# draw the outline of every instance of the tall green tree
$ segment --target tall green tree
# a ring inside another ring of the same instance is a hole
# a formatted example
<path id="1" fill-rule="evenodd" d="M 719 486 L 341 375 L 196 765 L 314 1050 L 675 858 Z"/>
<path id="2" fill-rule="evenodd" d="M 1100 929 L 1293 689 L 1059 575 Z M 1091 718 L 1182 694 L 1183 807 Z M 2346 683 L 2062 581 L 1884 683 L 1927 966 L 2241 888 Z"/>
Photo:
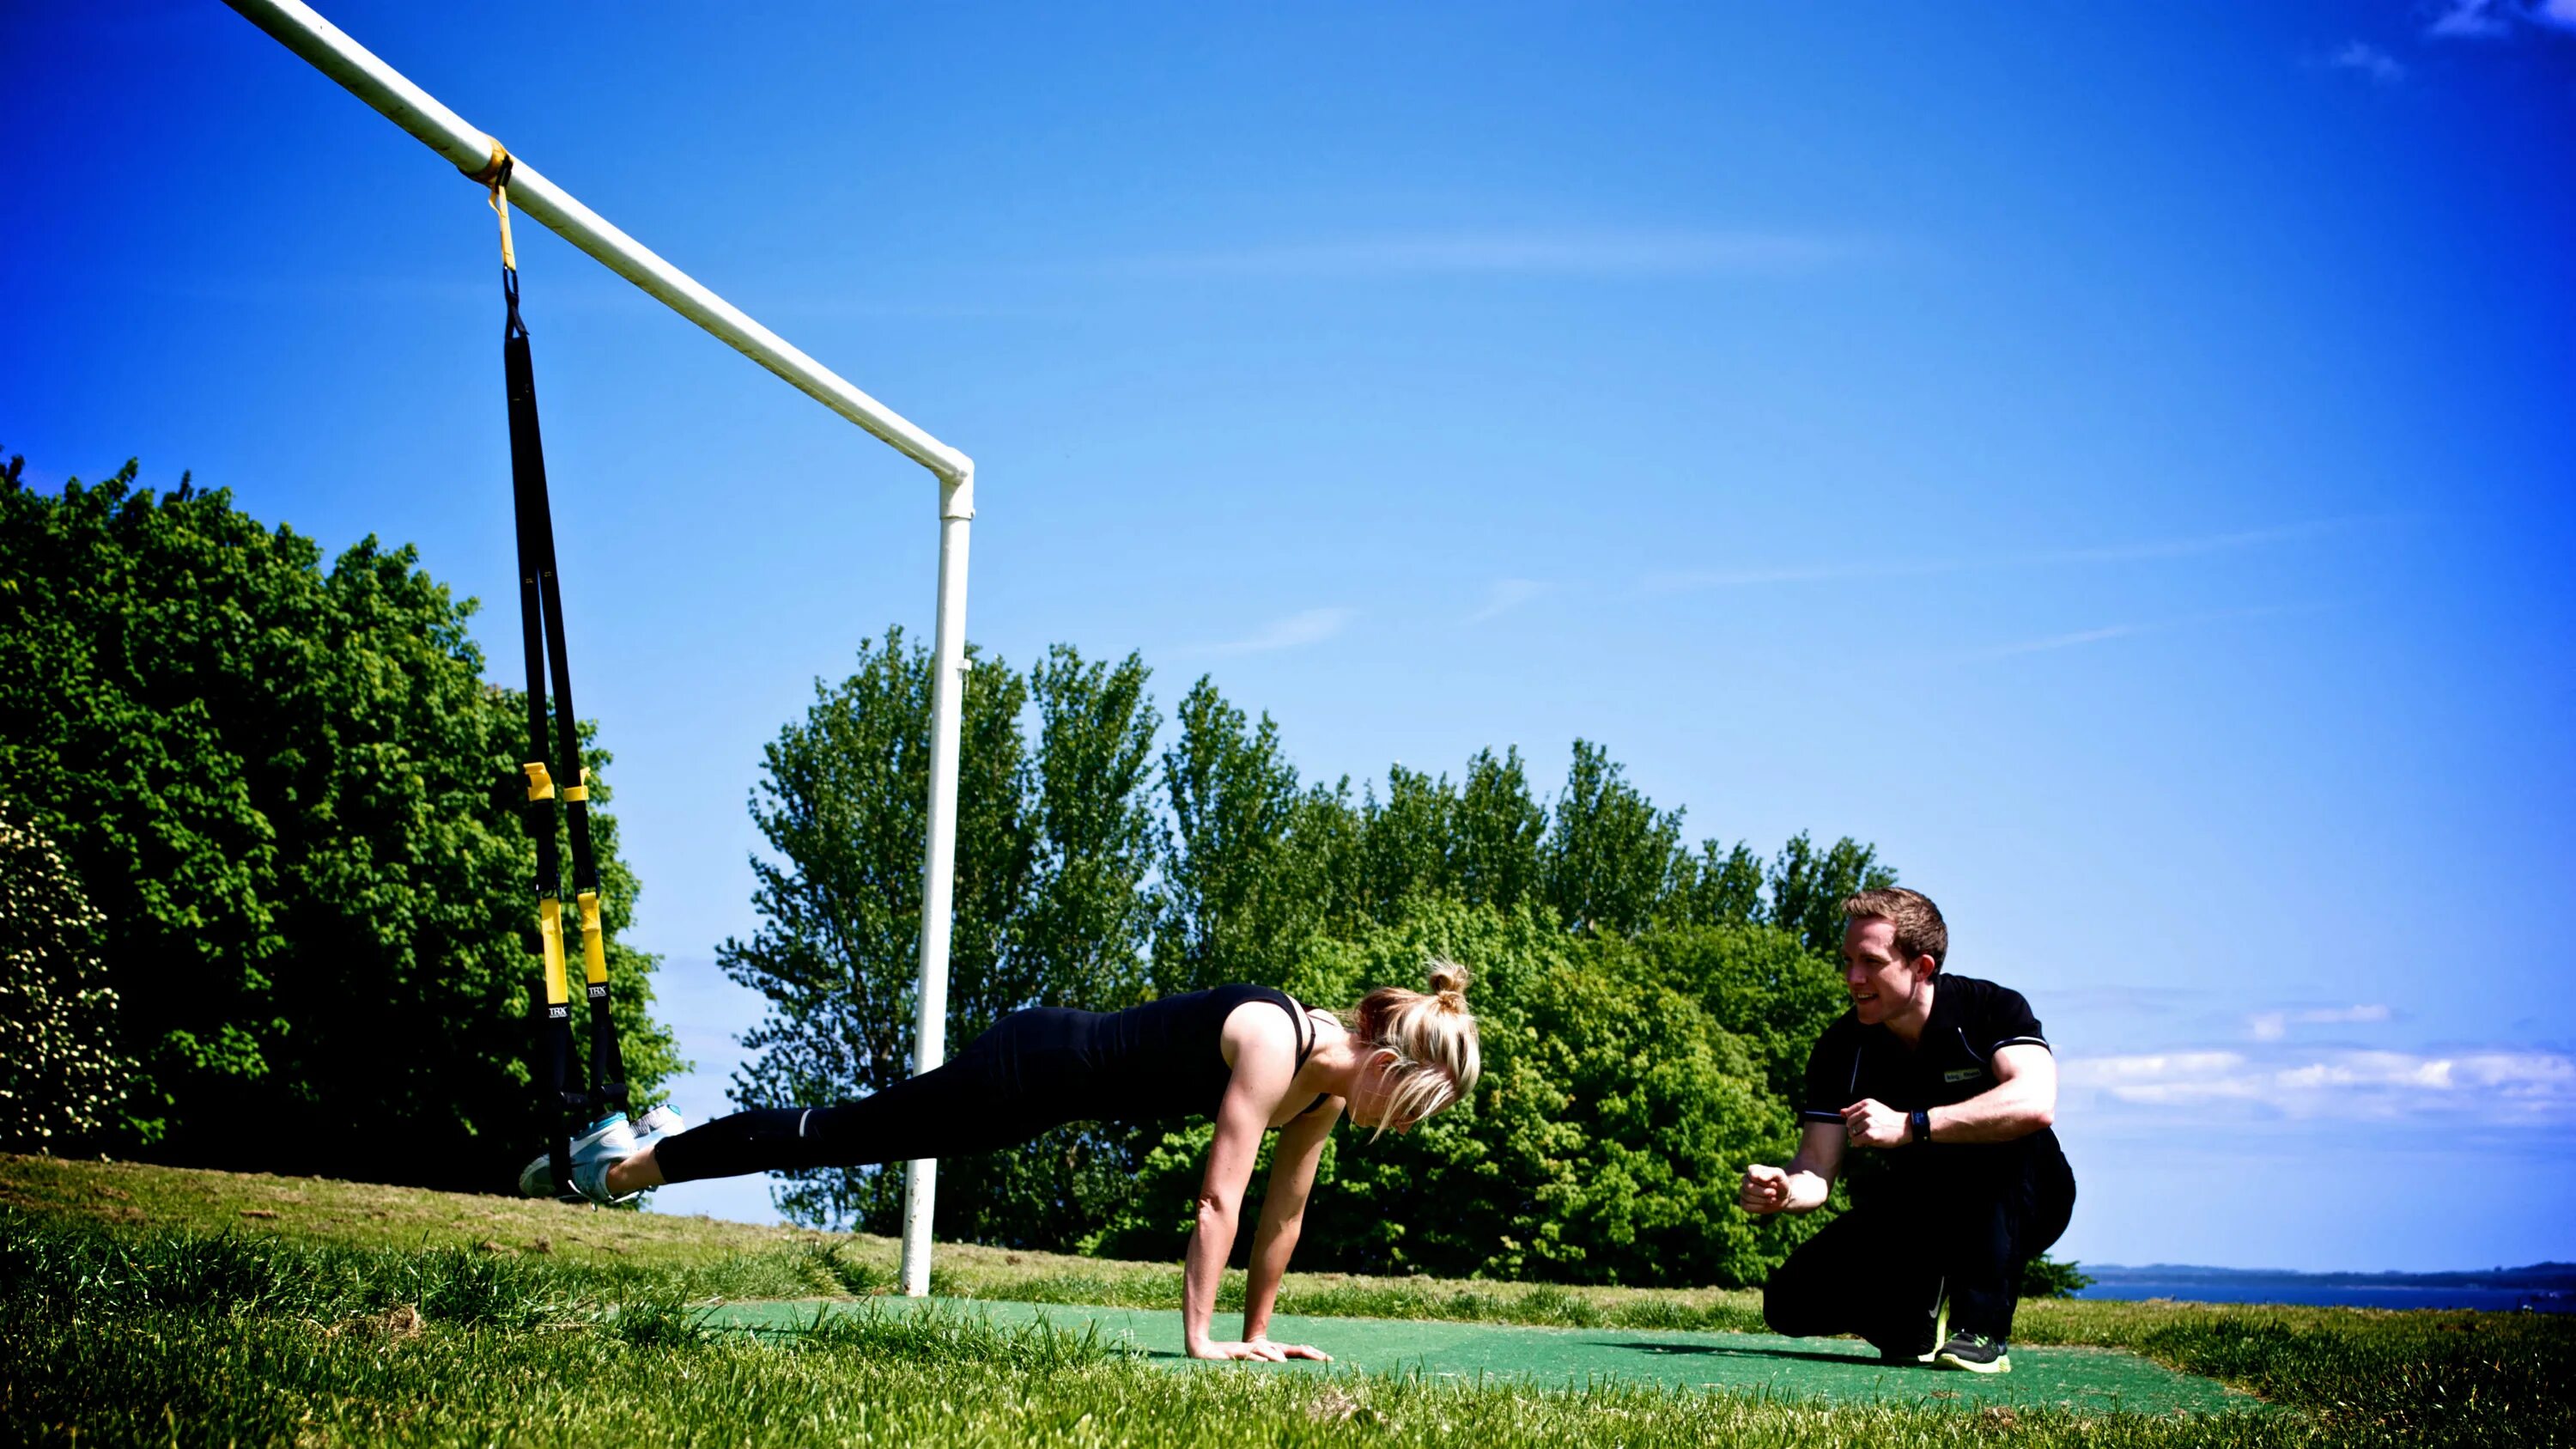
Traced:
<path id="1" fill-rule="evenodd" d="M 1546 811 L 1533 797 L 1517 747 L 1510 747 L 1499 760 L 1490 749 L 1480 750 L 1469 762 L 1453 817 L 1452 872 L 1457 896 L 1472 905 L 1488 906 L 1505 913 L 1539 897 L 1546 879 L 1546 863 L 1542 853 L 1548 820 Z"/>
<path id="2" fill-rule="evenodd" d="M 1453 894 L 1456 886 L 1452 855 L 1455 848 L 1458 795 L 1445 776 L 1436 778 L 1398 764 L 1389 768 L 1383 800 L 1370 788 L 1361 803 L 1360 863 L 1353 906 L 1363 918 L 1384 923 L 1401 919 L 1410 900 Z"/>
<path id="3" fill-rule="evenodd" d="M 749 808 L 770 850 L 751 859 L 761 926 L 750 940 L 727 939 L 716 952 L 725 974 L 769 999 L 769 1013 L 742 1042 L 754 1055 L 734 1073 L 731 1095 L 743 1107 L 805 1105 L 878 1092 L 913 1073 L 933 674 L 932 656 L 895 629 L 861 646 L 855 671 L 836 686 L 817 682 L 814 704 L 767 747 Z M 1019 1001 L 1024 985 L 1010 952 L 1009 932 L 1029 887 L 1034 851 L 1024 792 L 1027 777 L 1017 718 L 1028 699 L 1026 684 L 1001 662 L 971 651 L 963 701 L 947 1035 L 953 1051 Z M 872 1166 L 801 1173 L 775 1194 L 781 1210 L 803 1221 L 887 1230 L 900 1219 L 901 1173 Z M 973 1194 L 943 1194 L 971 1207 Z"/>
<path id="4" fill-rule="evenodd" d="M 1151 959 L 1156 996 L 1238 981 L 1276 984 L 1326 917 L 1327 857 L 1293 832 L 1302 817 L 1314 818 L 1318 803 L 1301 795 L 1297 772 L 1285 757 L 1275 723 L 1265 714 L 1255 725 L 1203 676 L 1188 692 L 1176 713 L 1180 736 L 1161 758 L 1172 825 L 1162 869 L 1164 900 Z"/>
<path id="5" fill-rule="evenodd" d="M 1675 858 L 1670 889 L 1662 911 L 1663 918 L 1680 924 L 1745 926 L 1767 921 L 1764 863 L 1743 841 L 1723 848 L 1717 839 L 1704 840 L 1696 854 L 1680 853 Z"/>
<path id="6" fill-rule="evenodd" d="M 1772 863 L 1768 881 L 1768 922 L 1794 935 L 1809 949 L 1839 960 L 1843 929 L 1842 902 L 1858 892 L 1896 884 L 1896 872 L 1878 861 L 1875 848 L 1844 837 L 1820 852 L 1803 830 L 1784 845 Z"/>
<path id="7" fill-rule="evenodd" d="M 1144 965 L 1159 902 L 1148 882 L 1164 842 L 1152 789 L 1159 715 L 1146 689 L 1151 673 L 1134 653 L 1115 664 L 1085 662 L 1073 647 L 1058 644 L 1030 675 L 1040 721 L 1039 747 L 1029 794 L 1035 805 L 1036 877 L 1015 933 L 1015 951 L 1026 961 L 1020 1002 L 1111 1009 L 1145 999 Z"/>
<path id="8" fill-rule="evenodd" d="M 415 551 L 363 540 L 325 567 L 313 541 L 247 517 L 225 492 L 154 495 L 126 468 L 104 483 L 46 494 L 24 487 L 14 465 L 0 481 L 0 785 L 63 850 L 106 920 L 100 951 L 120 1003 L 124 1048 L 142 1067 L 127 1113 L 129 1138 L 166 1160 L 485 1189 L 507 1184 L 548 1127 L 527 1070 L 531 861 L 523 830 L 492 784 L 516 771 L 524 717 L 517 694 L 488 687 L 465 624 L 474 609 L 422 571 Z M 676 1065 L 668 1037 L 649 1017 L 651 959 L 623 942 L 637 886 L 619 856 L 601 750 L 594 799 L 616 1007 L 630 1076 L 645 1101 Z"/>
<path id="9" fill-rule="evenodd" d="M 1624 768 L 1611 760 L 1601 745 L 1577 739 L 1565 788 L 1555 804 L 1551 826 L 1543 847 L 1548 901 L 1570 929 L 1632 932 L 1648 922 L 1663 899 L 1680 831 L 1680 812 L 1662 813 L 1624 777 Z"/>

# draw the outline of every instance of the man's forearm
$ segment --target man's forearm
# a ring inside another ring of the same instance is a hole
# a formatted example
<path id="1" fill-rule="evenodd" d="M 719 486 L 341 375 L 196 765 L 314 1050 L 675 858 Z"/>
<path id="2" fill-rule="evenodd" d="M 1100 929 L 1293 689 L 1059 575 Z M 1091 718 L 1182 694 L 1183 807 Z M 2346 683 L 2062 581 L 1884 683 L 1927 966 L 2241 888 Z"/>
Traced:
<path id="1" fill-rule="evenodd" d="M 2018 1140 L 2053 1124 L 2053 1104 L 2016 1083 L 2008 1082 L 1960 1103 L 1928 1110 L 1932 1141 L 1945 1143 L 1996 1143 Z"/>

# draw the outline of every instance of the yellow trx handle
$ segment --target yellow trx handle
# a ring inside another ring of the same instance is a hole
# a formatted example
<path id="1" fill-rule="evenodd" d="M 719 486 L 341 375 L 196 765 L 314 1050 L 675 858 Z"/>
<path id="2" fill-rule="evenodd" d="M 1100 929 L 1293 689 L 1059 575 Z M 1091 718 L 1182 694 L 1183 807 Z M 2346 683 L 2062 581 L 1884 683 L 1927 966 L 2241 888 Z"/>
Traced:
<path id="1" fill-rule="evenodd" d="M 528 762 L 521 767 L 528 778 L 528 798 L 531 803 L 555 798 L 556 790 L 546 764 L 542 762 Z"/>
<path id="2" fill-rule="evenodd" d="M 539 926 L 544 964 L 545 986 L 549 1006 L 565 1006 L 569 999 L 560 905 L 557 899 L 547 898 L 539 901 Z"/>
<path id="3" fill-rule="evenodd" d="M 583 935 L 583 952 L 587 984 L 598 986 L 607 980 L 600 902 L 596 891 L 582 891 L 577 896 L 580 925 Z"/>

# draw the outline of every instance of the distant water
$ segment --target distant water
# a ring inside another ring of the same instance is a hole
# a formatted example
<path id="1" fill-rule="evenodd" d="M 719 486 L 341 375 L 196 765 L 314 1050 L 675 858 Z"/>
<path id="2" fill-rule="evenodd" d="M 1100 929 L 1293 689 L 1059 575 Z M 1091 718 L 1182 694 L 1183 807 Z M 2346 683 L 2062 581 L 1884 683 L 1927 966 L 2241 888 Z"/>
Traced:
<path id="1" fill-rule="evenodd" d="M 2081 1269 L 2097 1280 L 2077 1296 L 2087 1299 L 2137 1300 L 2157 1298 L 2220 1303 L 2271 1303 L 2409 1309 L 2470 1309 L 2496 1311 L 2576 1312 L 2576 1271 L 2556 1263 L 2525 1269 L 2435 1274 L 2320 1274 L 2234 1270 L 2162 1265 L 2135 1267 L 2085 1265 Z"/>

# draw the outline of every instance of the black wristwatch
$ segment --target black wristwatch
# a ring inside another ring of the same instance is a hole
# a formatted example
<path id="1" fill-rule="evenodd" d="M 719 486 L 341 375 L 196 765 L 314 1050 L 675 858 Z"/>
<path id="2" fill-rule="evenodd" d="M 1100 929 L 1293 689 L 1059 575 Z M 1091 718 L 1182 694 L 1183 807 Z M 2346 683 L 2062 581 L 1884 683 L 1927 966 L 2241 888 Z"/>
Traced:
<path id="1" fill-rule="evenodd" d="M 1932 1140 L 1932 1131 L 1928 1110 L 1918 1109 L 1910 1113 L 1911 1141 L 1916 1144 L 1926 1144 Z"/>

